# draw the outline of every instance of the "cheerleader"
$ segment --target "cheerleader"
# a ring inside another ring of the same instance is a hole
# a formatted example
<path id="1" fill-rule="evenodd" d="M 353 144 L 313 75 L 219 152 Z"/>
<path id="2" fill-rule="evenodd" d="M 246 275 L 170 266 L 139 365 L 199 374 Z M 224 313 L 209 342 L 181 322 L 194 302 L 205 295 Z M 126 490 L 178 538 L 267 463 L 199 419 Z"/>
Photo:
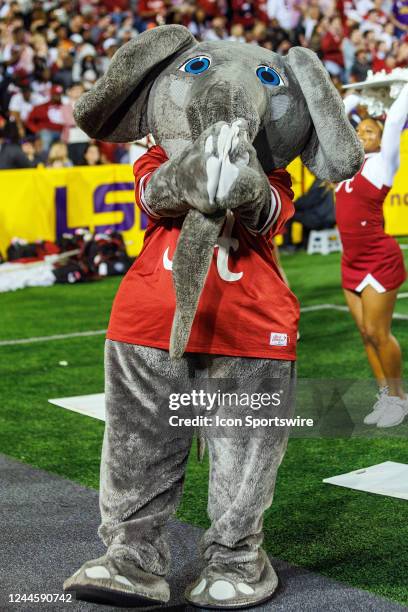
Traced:
<path id="1" fill-rule="evenodd" d="M 402 386 L 402 363 L 401 350 L 398 342 L 391 332 L 392 317 L 398 290 L 406 277 L 403 257 L 398 243 L 384 231 L 383 203 L 390 189 L 399 166 L 400 136 L 408 117 L 408 84 L 406 84 L 389 110 L 384 126 L 373 118 L 364 119 L 358 124 L 357 133 L 365 152 L 365 160 L 360 170 L 354 177 L 339 184 L 336 189 L 336 219 L 343 246 L 342 265 L 342 284 L 347 304 L 362 337 L 369 363 L 379 386 L 378 400 L 363 421 L 367 424 L 375 424 L 380 428 L 396 426 L 402 422 L 408 413 L 408 400 Z"/>

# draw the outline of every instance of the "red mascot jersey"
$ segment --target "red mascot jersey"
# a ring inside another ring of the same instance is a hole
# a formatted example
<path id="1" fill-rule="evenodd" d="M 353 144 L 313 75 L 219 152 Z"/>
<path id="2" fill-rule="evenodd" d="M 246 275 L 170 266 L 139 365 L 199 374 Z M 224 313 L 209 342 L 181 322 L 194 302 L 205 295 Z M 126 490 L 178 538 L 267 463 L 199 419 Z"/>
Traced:
<path id="1" fill-rule="evenodd" d="M 232 212 L 228 213 L 216 247 L 194 321 L 186 351 L 213 354 L 291 360 L 296 359 L 296 341 L 299 312 L 298 301 L 282 279 L 272 254 L 272 238 L 294 213 L 290 177 L 285 170 L 275 170 L 269 177 L 271 185 L 271 211 L 266 225 L 258 232 L 248 230 Z M 144 189 L 152 173 L 168 159 L 163 149 L 156 145 L 135 162 L 134 169 L 136 188 L 136 203 L 149 218 L 142 251 L 122 282 L 114 302 L 107 337 L 112 340 L 148 346 L 168 350 L 175 305 L 175 295 L 172 279 L 172 260 L 184 217 L 173 218 L 156 216 L 150 209 L 144 198 Z"/>

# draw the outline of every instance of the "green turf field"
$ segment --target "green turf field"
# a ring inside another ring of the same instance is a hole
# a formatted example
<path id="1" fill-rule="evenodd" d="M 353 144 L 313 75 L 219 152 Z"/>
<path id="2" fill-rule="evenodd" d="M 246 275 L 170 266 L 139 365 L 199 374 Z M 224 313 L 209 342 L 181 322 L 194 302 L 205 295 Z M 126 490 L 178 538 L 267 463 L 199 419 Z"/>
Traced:
<path id="1" fill-rule="evenodd" d="M 323 484 L 323 478 L 387 460 L 408 463 L 407 424 L 386 435 L 348 439 L 292 439 L 279 474 L 274 504 L 267 514 L 265 524 L 267 550 L 275 556 L 408 605 L 408 505 L 406 501 L 352 491 Z M 0 391 L 2 400 L 0 410 L 0 452 L 91 487 L 97 487 L 103 423 L 48 404 L 48 398 L 103 392 L 103 335 L 92 336 L 0 347 Z M 119 283 L 119 279 L 109 279 L 93 284 L 29 289 L 1 295 L 0 340 L 34 337 L 101 329 L 106 328 L 112 299 Z M 333 310 L 304 312 L 301 321 L 301 340 L 298 353 L 298 371 L 301 378 L 342 379 L 369 379 L 370 375 L 358 335 L 347 312 Z M 303 253 L 281 258 L 291 284 L 303 307 L 325 303 L 344 304 L 339 284 L 339 255 L 309 257 Z M 192 452 L 184 495 L 178 514 L 180 519 L 206 527 L 207 462 L 199 466 Z M 408 320 L 395 320 L 394 330 L 404 350 L 408 348 Z M 408 315 L 408 298 L 397 302 L 397 313 Z M 59 366 L 59 361 L 68 361 L 67 367 Z M 408 283 L 400 291 L 408 292 Z"/>

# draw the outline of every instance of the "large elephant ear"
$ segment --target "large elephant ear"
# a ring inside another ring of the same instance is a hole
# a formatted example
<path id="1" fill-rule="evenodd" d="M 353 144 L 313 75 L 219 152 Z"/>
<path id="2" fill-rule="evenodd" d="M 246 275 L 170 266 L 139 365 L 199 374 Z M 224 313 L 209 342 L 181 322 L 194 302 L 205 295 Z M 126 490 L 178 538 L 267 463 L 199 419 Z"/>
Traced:
<path id="1" fill-rule="evenodd" d="M 301 156 L 302 160 L 309 170 L 319 178 L 334 182 L 338 182 L 354 176 L 361 166 L 364 159 L 364 152 L 355 132 L 345 113 L 343 101 L 331 81 L 327 71 L 315 53 L 310 50 L 298 46 L 290 49 L 286 59 L 298 82 L 306 101 L 313 125 L 312 135 Z"/>
<path id="2" fill-rule="evenodd" d="M 92 138 L 114 142 L 129 142 L 144 137 L 149 131 L 147 124 L 147 101 L 150 89 L 155 79 L 167 64 L 179 54 L 198 43 L 186 27 L 177 25 L 161 26 L 145 32 L 121 47 L 114 55 L 106 73 L 90 91 L 81 96 L 74 109 L 74 116 L 78 126 Z"/>

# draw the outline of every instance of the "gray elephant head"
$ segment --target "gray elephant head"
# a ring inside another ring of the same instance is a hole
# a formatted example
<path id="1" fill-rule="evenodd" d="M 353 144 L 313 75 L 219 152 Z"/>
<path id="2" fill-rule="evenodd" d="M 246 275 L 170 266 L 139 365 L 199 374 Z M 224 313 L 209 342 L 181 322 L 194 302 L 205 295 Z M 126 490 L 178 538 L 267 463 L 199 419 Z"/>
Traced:
<path id="1" fill-rule="evenodd" d="M 254 45 L 224 41 L 197 42 L 186 27 L 173 25 L 159 27 L 144 33 L 120 48 L 113 58 L 108 70 L 91 91 L 84 94 L 75 107 L 75 118 L 79 126 L 91 137 L 114 142 L 131 142 L 152 133 L 156 141 L 166 152 L 170 159 L 196 140 L 205 129 L 219 121 L 231 122 L 244 118 L 248 125 L 248 133 L 263 169 L 267 173 L 278 167 L 284 167 L 299 155 L 307 167 L 319 178 L 337 182 L 353 176 L 363 163 L 363 152 L 352 127 L 346 118 L 342 101 L 321 62 L 313 52 L 296 46 L 284 57 Z M 213 222 L 195 210 L 187 214 L 180 236 L 173 268 L 177 307 L 172 333 L 171 354 L 180 357 L 186 345 L 200 294 L 211 259 L 208 255 L 215 244 L 223 219 Z M 186 234 L 192 232 L 198 237 L 193 242 L 204 245 L 205 253 L 195 246 L 195 257 L 206 262 L 195 278 L 182 272 L 185 266 L 192 265 L 191 240 Z"/>

